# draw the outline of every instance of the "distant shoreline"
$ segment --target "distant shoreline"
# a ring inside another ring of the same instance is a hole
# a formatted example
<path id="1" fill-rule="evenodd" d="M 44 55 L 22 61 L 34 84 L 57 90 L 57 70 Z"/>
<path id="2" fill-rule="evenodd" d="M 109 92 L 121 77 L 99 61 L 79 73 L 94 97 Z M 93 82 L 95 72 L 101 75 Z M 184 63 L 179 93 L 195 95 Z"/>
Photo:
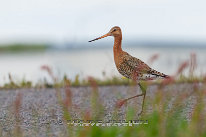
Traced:
<path id="1" fill-rule="evenodd" d="M 104 42 L 100 41 L 100 42 L 93 43 L 91 44 L 86 41 L 84 42 L 73 42 L 53 43 L 39 43 L 41 44 L 35 43 L 22 43 L 0 44 L 0 52 L 8 52 L 12 51 L 17 52 L 22 51 L 35 51 L 54 50 L 59 50 L 86 49 L 102 49 L 111 48 L 109 47 L 113 46 L 113 42 L 109 41 Z M 197 49 L 206 49 L 206 42 L 202 41 L 187 41 L 181 40 L 183 41 L 178 40 L 174 41 L 168 40 L 148 40 L 145 39 L 141 40 L 123 40 L 122 47 L 124 48 L 128 47 L 145 48 L 161 48 L 166 49 L 170 48 Z"/>
<path id="2" fill-rule="evenodd" d="M 13 44 L 9 45 L 0 45 L 0 52 L 16 52 L 31 51 L 46 51 L 44 50 L 48 49 L 48 45 L 40 44 Z"/>

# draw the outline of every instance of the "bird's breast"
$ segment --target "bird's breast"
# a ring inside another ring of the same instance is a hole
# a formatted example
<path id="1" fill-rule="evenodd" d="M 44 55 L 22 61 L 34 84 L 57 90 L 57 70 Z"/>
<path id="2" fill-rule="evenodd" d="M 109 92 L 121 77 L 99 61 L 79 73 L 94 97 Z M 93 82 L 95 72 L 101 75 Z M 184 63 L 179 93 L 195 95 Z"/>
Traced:
<path id="1" fill-rule="evenodd" d="M 130 66 L 124 62 L 123 62 L 119 64 L 117 68 L 120 74 L 127 78 L 131 78 L 132 72 L 133 74 L 133 69 L 130 67 L 132 66 Z"/>
<path id="2" fill-rule="evenodd" d="M 127 62 L 124 61 L 124 59 L 125 53 L 121 51 L 119 51 L 116 49 L 114 49 L 114 59 L 116 67 L 119 73 L 125 77 L 130 78 L 131 78 L 131 73 L 132 75 L 133 69 L 132 70 L 131 66 L 128 65 Z"/>
<path id="3" fill-rule="evenodd" d="M 131 73 L 132 75 L 133 69 L 131 68 L 132 67 L 128 65 L 124 60 L 122 55 L 120 55 L 115 57 L 114 58 L 116 67 L 119 73 L 125 77 L 130 78 L 131 78 Z"/>

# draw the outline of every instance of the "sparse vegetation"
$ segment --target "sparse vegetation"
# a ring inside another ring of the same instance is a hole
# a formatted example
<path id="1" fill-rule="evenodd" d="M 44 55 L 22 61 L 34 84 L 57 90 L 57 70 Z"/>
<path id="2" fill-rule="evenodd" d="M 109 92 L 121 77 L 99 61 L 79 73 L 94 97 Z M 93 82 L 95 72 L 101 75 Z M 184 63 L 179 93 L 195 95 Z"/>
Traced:
<path id="1" fill-rule="evenodd" d="M 88 79 L 84 79 L 80 80 L 78 74 L 75 79 L 75 80 L 68 79 L 66 75 L 62 78 L 62 79 L 55 83 L 49 83 L 49 82 L 45 80 L 44 82 L 40 83 L 34 84 L 30 81 L 27 81 L 24 79 L 20 81 L 11 81 L 8 83 L 7 83 L 0 87 L 2 89 L 8 89 L 25 88 L 55 88 L 56 86 L 61 87 L 63 88 L 65 83 L 69 83 L 71 87 L 91 86 Z M 133 81 L 126 78 L 114 77 L 116 76 L 102 80 L 100 79 L 93 78 L 96 82 L 98 86 L 103 86 L 122 85 L 126 85 L 124 86 L 130 85 L 130 86 L 135 84 Z M 191 83 L 203 83 L 206 81 L 206 77 L 202 76 L 203 77 L 187 77 L 183 75 L 180 75 L 178 78 L 173 80 L 172 83 L 172 84 Z M 158 81 L 149 82 L 150 85 L 159 85 L 164 81 L 162 80 L 156 80 Z"/>

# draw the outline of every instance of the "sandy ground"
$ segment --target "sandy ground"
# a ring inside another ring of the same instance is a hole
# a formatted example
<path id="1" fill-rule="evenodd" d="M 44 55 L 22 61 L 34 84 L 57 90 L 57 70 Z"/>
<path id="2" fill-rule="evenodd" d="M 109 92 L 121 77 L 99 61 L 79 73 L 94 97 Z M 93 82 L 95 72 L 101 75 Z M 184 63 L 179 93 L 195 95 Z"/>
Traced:
<path id="1" fill-rule="evenodd" d="M 21 106 L 19 110 L 20 126 L 25 135 L 34 135 L 34 133 L 38 133 L 38 136 L 46 136 L 51 133 L 53 136 L 66 133 L 66 130 L 64 124 L 62 124 L 63 116 L 63 111 L 61 105 L 59 105 L 56 95 L 56 89 L 19 89 L 15 90 L 13 89 L 11 90 L 0 90 L 0 134 L 8 136 L 15 127 L 16 123 L 15 116 L 15 102 L 17 94 L 21 93 L 22 97 Z M 130 101 L 119 109 L 117 109 L 115 109 L 116 103 L 119 99 L 123 99 L 140 93 L 139 87 L 131 86 L 103 86 L 98 88 L 98 92 L 99 96 L 96 104 L 99 104 L 103 106 L 103 109 L 97 108 L 101 116 L 102 120 L 112 119 L 112 114 L 117 110 L 117 114 L 120 119 L 126 119 L 126 112 L 129 107 L 136 108 L 137 112 L 140 111 L 142 97 L 137 98 Z M 174 85 L 169 85 L 163 88 L 160 92 L 157 85 L 152 85 L 148 88 L 145 102 L 147 106 L 143 113 L 151 113 L 153 110 L 152 106 L 155 99 L 155 95 L 161 93 L 165 99 L 163 100 L 168 100 L 168 109 L 171 108 L 174 103 L 175 99 L 179 97 L 184 94 L 191 93 L 197 86 L 200 90 L 203 86 L 202 84 L 178 84 Z M 94 92 L 91 87 L 71 87 L 72 99 L 71 115 L 71 119 L 80 119 L 88 113 L 92 113 L 92 106 L 91 99 Z M 197 100 L 197 96 L 193 94 L 185 98 L 184 102 L 180 102 L 183 104 L 182 115 L 187 119 L 185 120 L 190 120 L 194 106 Z M 60 89 L 63 99 L 66 97 L 64 89 Z"/>

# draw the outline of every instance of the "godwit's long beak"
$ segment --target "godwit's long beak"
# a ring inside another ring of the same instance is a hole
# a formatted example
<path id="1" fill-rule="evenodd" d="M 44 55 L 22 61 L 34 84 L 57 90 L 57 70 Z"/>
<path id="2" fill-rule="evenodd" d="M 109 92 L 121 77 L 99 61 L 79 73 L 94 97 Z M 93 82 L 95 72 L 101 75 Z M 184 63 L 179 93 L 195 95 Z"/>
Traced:
<path id="1" fill-rule="evenodd" d="M 104 38 L 111 35 L 109 34 L 111 33 L 108 33 L 102 36 L 89 41 L 87 42 L 90 42 L 100 39 Z"/>

